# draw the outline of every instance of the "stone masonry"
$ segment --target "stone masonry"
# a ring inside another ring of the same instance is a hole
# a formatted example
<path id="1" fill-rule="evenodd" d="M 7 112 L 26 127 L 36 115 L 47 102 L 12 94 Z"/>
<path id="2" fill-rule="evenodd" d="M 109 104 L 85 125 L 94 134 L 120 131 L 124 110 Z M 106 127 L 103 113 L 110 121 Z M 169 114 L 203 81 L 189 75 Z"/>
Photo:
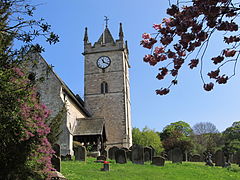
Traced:
<path id="1" fill-rule="evenodd" d="M 106 27 L 102 35 L 97 42 L 93 45 L 88 42 L 87 28 L 85 32 L 84 43 L 84 52 L 83 54 L 85 58 L 84 61 L 85 65 L 84 82 L 84 94 L 85 92 L 84 98 L 88 111 L 90 111 L 94 117 L 102 117 L 105 119 L 107 135 L 107 143 L 108 147 L 114 146 L 125 147 L 129 148 L 132 144 L 131 126 L 130 103 L 130 96 L 129 73 L 128 68 L 130 68 L 128 57 L 128 52 L 127 43 L 123 41 L 123 36 L 122 27 L 120 23 L 119 40 L 114 41 L 110 32 L 108 28 Z M 111 63 L 109 67 L 103 70 L 97 67 L 97 59 L 102 56 L 107 56 L 111 59 Z M 105 81 L 108 85 L 108 93 L 101 94 L 101 83 Z"/>

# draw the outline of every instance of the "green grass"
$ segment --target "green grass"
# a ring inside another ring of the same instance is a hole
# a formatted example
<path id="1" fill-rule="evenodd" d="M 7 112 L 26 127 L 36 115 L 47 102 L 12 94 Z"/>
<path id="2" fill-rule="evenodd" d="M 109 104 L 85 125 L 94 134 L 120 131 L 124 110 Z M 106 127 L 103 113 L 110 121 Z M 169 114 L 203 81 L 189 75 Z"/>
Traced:
<path id="1" fill-rule="evenodd" d="M 71 161 L 62 161 L 62 169 L 61 173 L 69 180 L 131 180 L 193 180 L 240 180 L 240 169 L 237 165 L 233 164 L 231 168 L 212 167 L 206 166 L 202 163 L 185 162 L 181 164 L 174 164 L 167 162 L 164 167 L 154 166 L 147 163 L 145 165 L 141 165 L 133 164 L 130 161 L 126 164 L 117 164 L 113 161 L 111 162 L 110 167 L 110 172 L 104 172 L 99 170 L 104 166 L 100 163 L 94 163 L 94 158 L 88 158 L 87 162 Z"/>

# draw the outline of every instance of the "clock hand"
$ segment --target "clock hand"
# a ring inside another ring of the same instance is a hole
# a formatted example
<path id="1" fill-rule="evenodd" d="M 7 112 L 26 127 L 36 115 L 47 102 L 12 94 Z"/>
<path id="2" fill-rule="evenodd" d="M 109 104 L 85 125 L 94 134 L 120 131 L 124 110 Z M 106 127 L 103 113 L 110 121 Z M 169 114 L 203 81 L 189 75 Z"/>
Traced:
<path id="1" fill-rule="evenodd" d="M 108 64 L 108 62 L 105 62 L 103 58 L 102 62 L 106 64 Z"/>

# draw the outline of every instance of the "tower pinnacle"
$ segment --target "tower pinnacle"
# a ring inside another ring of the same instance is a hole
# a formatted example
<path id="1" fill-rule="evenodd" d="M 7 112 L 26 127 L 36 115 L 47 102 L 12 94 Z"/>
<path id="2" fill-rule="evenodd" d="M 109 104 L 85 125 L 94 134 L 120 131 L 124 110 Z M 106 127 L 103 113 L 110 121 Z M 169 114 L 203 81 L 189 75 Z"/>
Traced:
<path id="1" fill-rule="evenodd" d="M 119 40 L 123 40 L 124 36 L 122 28 L 122 23 L 120 23 L 119 34 Z"/>
<path id="2" fill-rule="evenodd" d="M 88 43 L 88 36 L 87 27 L 85 27 L 84 41 L 84 43 Z"/>

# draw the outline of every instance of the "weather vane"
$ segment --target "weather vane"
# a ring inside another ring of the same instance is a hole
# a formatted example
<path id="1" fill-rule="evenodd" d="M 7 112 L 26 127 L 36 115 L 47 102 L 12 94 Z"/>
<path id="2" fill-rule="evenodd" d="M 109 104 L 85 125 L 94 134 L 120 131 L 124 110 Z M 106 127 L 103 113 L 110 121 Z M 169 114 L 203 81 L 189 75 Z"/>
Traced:
<path id="1" fill-rule="evenodd" d="M 106 21 L 106 29 L 108 26 L 108 22 L 109 20 L 107 16 L 103 16 L 105 17 L 104 21 Z"/>

